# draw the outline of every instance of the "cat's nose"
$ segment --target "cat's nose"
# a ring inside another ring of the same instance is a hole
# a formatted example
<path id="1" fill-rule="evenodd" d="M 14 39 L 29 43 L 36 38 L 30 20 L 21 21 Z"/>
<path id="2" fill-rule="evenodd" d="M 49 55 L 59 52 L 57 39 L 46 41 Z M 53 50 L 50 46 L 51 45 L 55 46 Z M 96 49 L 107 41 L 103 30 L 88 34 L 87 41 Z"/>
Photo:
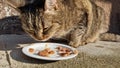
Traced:
<path id="1" fill-rule="evenodd" d="M 34 39 L 40 41 L 44 38 L 43 37 L 41 34 L 37 34 L 33 36 Z"/>

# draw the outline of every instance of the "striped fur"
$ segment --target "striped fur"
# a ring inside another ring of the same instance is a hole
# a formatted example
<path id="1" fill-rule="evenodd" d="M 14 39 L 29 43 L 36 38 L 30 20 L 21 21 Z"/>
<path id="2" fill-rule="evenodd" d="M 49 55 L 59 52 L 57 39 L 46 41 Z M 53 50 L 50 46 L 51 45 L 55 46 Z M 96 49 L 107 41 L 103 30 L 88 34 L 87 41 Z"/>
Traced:
<path id="1" fill-rule="evenodd" d="M 47 4 L 44 2 L 50 2 L 44 0 L 38 1 L 40 0 L 35 0 L 40 2 L 34 2 L 39 4 L 38 5 L 33 3 L 34 4 L 29 4 L 24 7 L 20 8 L 21 12 L 21 17 L 20 15 L 22 22 L 22 26 L 26 33 L 27 32 L 32 37 L 37 40 L 44 41 L 46 41 L 50 39 L 51 38 L 64 38 L 68 40 L 70 45 L 74 47 L 78 47 L 78 46 L 86 44 L 91 42 L 95 42 L 99 37 L 102 37 L 102 39 L 104 35 L 100 36 L 101 35 L 100 30 L 101 32 L 102 25 L 104 22 L 104 11 L 99 7 L 91 1 L 89 0 L 51 0 L 53 1 L 57 1 L 55 5 L 53 8 L 49 8 L 52 6 L 49 7 L 50 4 L 47 5 L 49 10 L 46 9 L 47 7 L 45 8 L 43 7 Z M 41 4 L 43 5 L 40 5 Z"/>

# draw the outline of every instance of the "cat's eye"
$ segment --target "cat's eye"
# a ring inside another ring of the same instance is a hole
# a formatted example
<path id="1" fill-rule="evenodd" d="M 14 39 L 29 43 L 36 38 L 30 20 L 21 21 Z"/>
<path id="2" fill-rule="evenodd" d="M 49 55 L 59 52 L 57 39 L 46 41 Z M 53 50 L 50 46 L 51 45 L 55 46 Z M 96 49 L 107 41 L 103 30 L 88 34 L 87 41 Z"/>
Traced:
<path id="1" fill-rule="evenodd" d="M 44 28 L 44 30 L 48 29 L 49 28 Z"/>
<path id="2" fill-rule="evenodd" d="M 48 27 L 43 29 L 45 33 L 49 28 Z"/>

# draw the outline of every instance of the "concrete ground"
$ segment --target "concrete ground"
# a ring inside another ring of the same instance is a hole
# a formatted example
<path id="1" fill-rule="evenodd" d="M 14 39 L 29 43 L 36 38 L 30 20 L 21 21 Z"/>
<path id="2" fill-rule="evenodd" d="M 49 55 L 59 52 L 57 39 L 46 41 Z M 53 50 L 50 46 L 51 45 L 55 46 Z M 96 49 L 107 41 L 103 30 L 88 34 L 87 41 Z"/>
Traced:
<path id="1" fill-rule="evenodd" d="M 35 59 L 29 57 L 23 54 L 21 50 L 23 48 L 21 47 L 27 46 L 32 43 L 33 43 L 37 42 L 28 36 L 24 35 L 0 35 L 0 68 L 120 68 L 120 42 L 111 42 L 99 41 L 95 43 L 91 43 L 87 45 L 83 46 L 81 46 L 78 48 L 77 48 L 79 51 L 79 55 L 76 57 L 72 59 L 59 61 L 47 61 Z"/>

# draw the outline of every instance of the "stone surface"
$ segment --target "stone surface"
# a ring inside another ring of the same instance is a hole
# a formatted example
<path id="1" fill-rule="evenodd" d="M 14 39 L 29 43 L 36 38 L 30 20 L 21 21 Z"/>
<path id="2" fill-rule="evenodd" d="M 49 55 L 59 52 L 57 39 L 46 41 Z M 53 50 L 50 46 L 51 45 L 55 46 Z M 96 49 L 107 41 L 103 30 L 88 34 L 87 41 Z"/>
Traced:
<path id="1" fill-rule="evenodd" d="M 22 34 L 23 32 L 22 28 L 21 27 L 20 19 L 18 17 L 19 14 L 13 7 L 9 6 L 5 1 L 7 0 L 0 0 L 0 35 L 3 34 L 12 34 L 10 33 L 15 34 Z"/>
<path id="2" fill-rule="evenodd" d="M 8 56 L 5 46 L 5 44 L 2 39 L 3 37 L 4 36 L 0 36 L 0 68 L 10 68 L 10 66 L 9 61 L 7 56 Z"/>
<path id="3" fill-rule="evenodd" d="M 6 3 L 6 0 L 0 0 L 0 19 L 11 16 L 16 16 L 20 14 L 12 7 L 10 6 Z"/>
<path id="4" fill-rule="evenodd" d="M 9 65 L 10 65 L 9 68 L 11 65 L 11 68 L 119 68 L 120 66 L 120 42 L 111 42 L 99 41 L 95 43 L 91 43 L 87 45 L 83 46 L 81 46 L 78 48 L 77 48 L 79 51 L 79 55 L 76 57 L 72 59 L 60 61 L 49 61 L 34 59 L 27 56 L 23 54 L 21 50 L 23 48 L 21 47 L 28 46 L 30 44 L 38 42 L 38 41 L 33 40 L 33 39 L 26 35 L 2 35 L 0 38 L 0 43 L 2 42 L 4 44 L 3 48 L 5 45 L 5 49 L 0 49 L 0 56 L 3 52 L 4 54 L 7 50 L 7 55 L 9 62 L 7 60 L 7 65 L 6 63 L 0 64 L 0 66 Z M 1 60 L 3 61 L 8 59 L 4 58 L 7 56 L 5 55 L 3 55 L 4 59 Z M 3 67 L 6 68 L 8 67 Z"/>

